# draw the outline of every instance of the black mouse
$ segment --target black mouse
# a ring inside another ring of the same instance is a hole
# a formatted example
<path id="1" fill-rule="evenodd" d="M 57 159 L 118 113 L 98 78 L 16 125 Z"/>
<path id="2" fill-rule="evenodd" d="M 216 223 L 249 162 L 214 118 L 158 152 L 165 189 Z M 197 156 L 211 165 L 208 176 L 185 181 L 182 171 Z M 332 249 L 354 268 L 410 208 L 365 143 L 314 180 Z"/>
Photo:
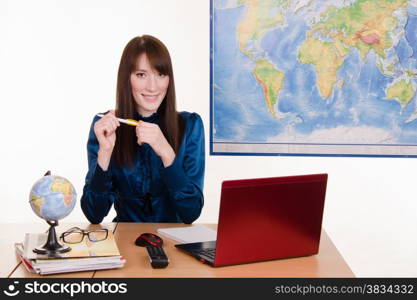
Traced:
<path id="1" fill-rule="evenodd" d="M 163 241 L 162 238 L 161 238 L 155 234 L 149 233 L 143 233 L 136 239 L 135 244 L 138 246 L 144 247 L 149 246 L 157 246 L 161 247 L 163 245 Z"/>

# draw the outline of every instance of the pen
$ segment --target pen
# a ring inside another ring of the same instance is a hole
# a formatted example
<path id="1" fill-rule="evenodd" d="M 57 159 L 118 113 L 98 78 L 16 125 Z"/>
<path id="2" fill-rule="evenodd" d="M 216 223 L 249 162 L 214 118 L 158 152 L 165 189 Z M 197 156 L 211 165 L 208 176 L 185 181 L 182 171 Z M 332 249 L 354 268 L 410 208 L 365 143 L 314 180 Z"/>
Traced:
<path id="1" fill-rule="evenodd" d="M 137 126 L 139 123 L 140 122 L 132 119 L 125 119 L 117 118 L 117 119 L 119 122 L 127 124 L 133 126 Z M 98 117 L 102 117 L 105 115 L 103 114 L 97 114 Z"/>

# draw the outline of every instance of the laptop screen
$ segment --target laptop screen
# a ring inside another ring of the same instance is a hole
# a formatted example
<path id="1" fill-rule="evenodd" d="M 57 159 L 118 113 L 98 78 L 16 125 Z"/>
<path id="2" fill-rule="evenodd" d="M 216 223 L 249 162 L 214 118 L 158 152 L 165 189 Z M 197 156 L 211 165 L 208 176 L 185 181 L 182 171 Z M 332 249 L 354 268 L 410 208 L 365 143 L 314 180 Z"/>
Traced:
<path id="1" fill-rule="evenodd" d="M 318 253 L 327 181 L 327 174 L 307 175 L 224 181 L 222 185 L 215 258 L 214 266 L 260 261 L 281 258 L 310 255 Z"/>

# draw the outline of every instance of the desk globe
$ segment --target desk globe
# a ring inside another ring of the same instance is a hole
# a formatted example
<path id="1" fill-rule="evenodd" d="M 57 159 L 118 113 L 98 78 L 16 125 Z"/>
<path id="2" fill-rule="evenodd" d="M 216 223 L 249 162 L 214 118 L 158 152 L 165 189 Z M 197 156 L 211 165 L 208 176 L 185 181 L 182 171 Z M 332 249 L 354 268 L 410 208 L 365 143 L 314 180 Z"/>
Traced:
<path id="1" fill-rule="evenodd" d="M 53 175 L 49 171 L 32 186 L 29 197 L 29 202 L 35 214 L 46 221 L 50 226 L 48 234 L 48 239 L 44 247 L 32 249 L 35 253 L 52 255 L 67 252 L 71 250 L 71 248 L 67 246 L 62 246 L 57 240 L 55 228 L 58 224 L 58 220 L 59 220 L 69 215 L 75 206 L 76 202 L 76 192 L 72 184 L 64 177 Z"/>

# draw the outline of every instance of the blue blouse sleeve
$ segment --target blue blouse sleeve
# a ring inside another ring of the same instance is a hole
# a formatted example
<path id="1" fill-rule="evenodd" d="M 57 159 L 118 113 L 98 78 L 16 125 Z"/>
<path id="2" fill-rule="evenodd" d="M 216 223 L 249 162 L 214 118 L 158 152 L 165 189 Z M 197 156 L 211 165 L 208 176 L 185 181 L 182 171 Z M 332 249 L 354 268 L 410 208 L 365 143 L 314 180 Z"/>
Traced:
<path id="1" fill-rule="evenodd" d="M 184 134 L 180 148 L 172 164 L 163 171 L 163 178 L 168 188 L 171 200 L 177 211 L 178 215 L 185 224 L 190 224 L 198 218 L 201 212 L 204 202 L 203 191 L 205 164 L 205 143 L 203 122 L 198 114 L 192 112 L 187 119 Z"/>
<path id="2" fill-rule="evenodd" d="M 112 188 L 112 181 L 111 168 L 104 172 L 97 163 L 98 149 L 99 148 L 98 141 L 94 132 L 94 124 L 98 119 L 100 117 L 95 117 L 92 123 L 87 144 L 88 160 L 88 165 L 89 169 L 87 173 L 83 190 L 83 194 L 80 201 L 82 210 L 89 221 L 94 224 L 99 224 L 108 213 L 115 200 L 115 194 Z"/>

